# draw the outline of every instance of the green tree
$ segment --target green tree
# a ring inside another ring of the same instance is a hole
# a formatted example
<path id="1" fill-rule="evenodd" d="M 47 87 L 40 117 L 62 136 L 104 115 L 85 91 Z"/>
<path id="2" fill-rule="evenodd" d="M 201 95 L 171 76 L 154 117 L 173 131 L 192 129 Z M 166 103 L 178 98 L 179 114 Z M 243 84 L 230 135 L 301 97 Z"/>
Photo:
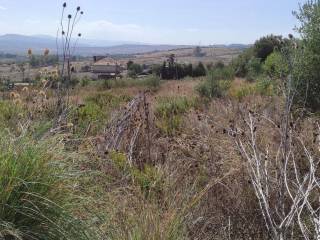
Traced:
<path id="1" fill-rule="evenodd" d="M 127 62 L 127 68 L 129 71 L 130 67 L 135 63 L 131 60 Z"/>
<path id="2" fill-rule="evenodd" d="M 239 77 L 246 77 L 248 73 L 248 69 L 247 65 L 248 63 L 254 56 L 253 48 L 249 48 L 245 50 L 244 51 L 244 52 L 240 54 L 237 58 L 233 59 L 233 60 L 231 64 L 232 67 L 236 76 Z"/>
<path id="3" fill-rule="evenodd" d="M 259 58 L 264 62 L 267 57 L 276 49 L 279 48 L 277 49 L 281 48 L 282 41 L 282 37 L 280 36 L 279 36 L 270 35 L 263 37 L 256 41 L 254 45 L 254 54 L 256 58 Z"/>
<path id="4" fill-rule="evenodd" d="M 201 48 L 202 47 L 198 46 L 194 49 L 194 56 L 197 57 L 201 57 L 205 56 L 205 53 L 203 53 Z"/>
<path id="5" fill-rule="evenodd" d="M 320 33 L 319 29 L 320 23 L 320 1 L 311 0 L 302 5 L 298 11 L 294 13 L 297 18 L 300 22 L 300 26 L 296 29 L 301 35 L 302 40 L 300 43 L 301 47 L 296 50 L 296 60 L 294 63 L 294 71 L 293 75 L 295 82 L 297 85 L 297 94 L 296 99 L 297 103 L 302 104 L 308 108 L 315 111 L 320 109 L 320 73 L 319 69 L 320 63 Z"/>
<path id="6" fill-rule="evenodd" d="M 142 73 L 143 69 L 141 65 L 139 64 L 133 63 L 129 65 L 128 71 L 128 75 L 131 77 L 135 77 L 140 74 Z"/>
<path id="7" fill-rule="evenodd" d="M 200 61 L 193 71 L 193 77 L 198 77 L 207 75 L 206 74 L 206 69 L 203 63 L 201 62 Z"/>

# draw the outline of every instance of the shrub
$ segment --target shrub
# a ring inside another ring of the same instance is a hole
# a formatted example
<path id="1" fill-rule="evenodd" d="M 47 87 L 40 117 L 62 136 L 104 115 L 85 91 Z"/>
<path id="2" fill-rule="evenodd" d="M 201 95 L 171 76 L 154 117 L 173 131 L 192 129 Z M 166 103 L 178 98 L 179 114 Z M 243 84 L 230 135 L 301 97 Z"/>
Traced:
<path id="1" fill-rule="evenodd" d="M 200 46 L 197 46 L 194 50 L 193 54 L 194 54 L 195 57 L 204 57 L 206 54 L 202 52 L 202 50 Z"/>
<path id="2" fill-rule="evenodd" d="M 255 89 L 256 93 L 261 94 L 259 95 L 271 96 L 275 94 L 275 92 L 274 88 L 275 82 L 270 79 L 271 78 L 265 77 L 259 77 L 255 85 Z"/>
<path id="3" fill-rule="evenodd" d="M 247 65 L 248 72 L 247 74 L 247 78 L 249 81 L 253 81 L 258 76 L 262 73 L 262 67 L 261 60 L 257 58 L 253 58 L 251 59 L 250 59 Z"/>
<path id="4" fill-rule="evenodd" d="M 241 86 L 232 87 L 230 88 L 229 93 L 230 96 L 235 98 L 239 101 L 241 101 L 244 97 L 255 94 L 255 84 L 246 82 L 245 83 L 240 85 Z"/>
<path id="5" fill-rule="evenodd" d="M 293 72 L 293 79 L 294 79 L 297 91 L 296 98 L 296 103 L 313 111 L 318 111 L 320 108 L 320 73 L 319 69 L 320 61 L 319 54 L 320 56 L 320 33 L 318 27 L 320 23 L 320 1 L 309 1 L 300 7 L 299 12 L 294 12 L 301 25 L 297 28 L 302 37 L 302 42 L 297 44 L 303 45 L 294 52 L 295 58 Z"/>
<path id="6" fill-rule="evenodd" d="M 230 67 L 225 67 L 223 68 L 217 68 L 214 70 L 209 72 L 209 74 L 205 82 L 199 84 L 196 89 L 198 92 L 200 96 L 205 97 L 209 99 L 217 97 L 218 98 L 224 96 L 224 94 L 228 89 L 230 86 L 230 80 L 234 78 L 234 74 L 232 68 Z"/>
<path id="7" fill-rule="evenodd" d="M 91 80 L 89 77 L 83 77 L 80 82 L 81 87 L 83 87 L 88 86 Z"/>
<path id="8" fill-rule="evenodd" d="M 140 64 L 132 63 L 130 64 L 128 64 L 128 76 L 131 77 L 135 78 L 136 77 L 140 74 L 142 73 L 143 69 L 141 65 Z"/>
<path id="9" fill-rule="evenodd" d="M 256 41 L 254 45 L 254 53 L 255 57 L 260 59 L 264 62 L 267 57 L 276 49 L 280 49 L 281 48 L 281 44 L 282 38 L 281 36 L 268 35 L 268 36 L 263 37 Z"/>
<path id="10" fill-rule="evenodd" d="M 226 67 L 224 63 L 222 61 L 218 61 L 218 62 L 214 64 L 213 68 L 216 69 L 224 69 L 222 68 Z"/>
<path id="11" fill-rule="evenodd" d="M 109 119 L 109 115 L 112 110 L 119 107 L 121 104 L 130 100 L 128 96 L 123 95 L 115 96 L 109 93 L 98 93 L 98 94 L 85 98 L 85 105 L 79 108 L 77 108 L 72 111 L 71 118 L 75 127 L 76 134 L 82 135 L 86 133 L 96 134 L 103 129 L 103 127 Z"/>
<path id="12" fill-rule="evenodd" d="M 17 128 L 19 121 L 23 120 L 23 119 L 25 115 L 25 109 L 19 104 L 14 104 L 13 102 L 9 101 L 0 101 L 0 128 L 8 128 L 13 131 L 17 131 L 18 130 Z"/>
<path id="13" fill-rule="evenodd" d="M 223 96 L 223 92 L 221 88 L 220 89 L 219 81 L 206 81 L 206 82 L 199 84 L 196 89 L 200 96 L 205 97 L 209 99 L 216 97 L 219 98 Z"/>
<path id="14" fill-rule="evenodd" d="M 153 89 L 157 89 L 159 87 L 161 82 L 159 77 L 155 76 L 150 76 L 142 80 L 142 84 L 141 85 L 153 88 Z"/>
<path id="15" fill-rule="evenodd" d="M 247 64 L 254 56 L 253 48 L 249 48 L 249 49 L 244 50 L 244 52 L 239 55 L 239 56 L 232 60 L 231 65 L 236 77 L 246 77 L 248 72 Z"/>
<path id="16" fill-rule="evenodd" d="M 80 80 L 79 81 L 78 77 L 73 76 L 69 82 L 70 83 L 66 83 L 70 86 L 68 87 L 74 87 L 79 84 Z"/>
<path id="17" fill-rule="evenodd" d="M 72 210 L 73 195 L 71 191 L 69 185 L 72 181 L 70 172 L 67 174 L 65 165 L 61 160 L 59 149 L 46 142 L 40 144 L 34 143 L 31 139 L 23 138 L 13 139 L 8 135 L 0 131 L 0 235 L 1 239 L 64 239 L 92 239 L 86 228 L 81 221 L 74 218 L 70 213 Z"/>
<path id="18" fill-rule="evenodd" d="M 188 111 L 191 108 L 195 106 L 195 101 L 196 100 L 192 99 L 191 100 L 186 97 L 166 97 L 159 99 L 156 107 L 155 114 L 157 118 L 157 125 L 162 131 L 168 135 L 173 135 L 179 130 L 182 123 L 182 115 Z"/>
<path id="19" fill-rule="evenodd" d="M 264 62 L 263 69 L 266 75 L 267 74 L 270 78 L 275 79 L 283 79 L 287 77 L 289 72 L 289 69 L 288 64 L 285 58 L 280 52 L 276 51 L 275 51 L 267 57 L 266 61 Z"/>
<path id="20" fill-rule="evenodd" d="M 198 63 L 198 64 L 193 70 L 192 76 L 194 77 L 198 77 L 205 76 L 206 74 L 206 69 L 203 63 L 201 62 Z"/>
<path id="21" fill-rule="evenodd" d="M 237 99 L 237 100 L 242 101 L 244 97 L 252 95 L 258 95 L 271 96 L 275 94 L 275 92 L 274 88 L 275 82 L 273 81 L 269 78 L 264 76 L 260 76 L 257 80 L 257 81 L 253 83 L 245 81 L 239 81 L 232 85 L 229 90 L 228 92 L 229 96 L 230 96 Z"/>

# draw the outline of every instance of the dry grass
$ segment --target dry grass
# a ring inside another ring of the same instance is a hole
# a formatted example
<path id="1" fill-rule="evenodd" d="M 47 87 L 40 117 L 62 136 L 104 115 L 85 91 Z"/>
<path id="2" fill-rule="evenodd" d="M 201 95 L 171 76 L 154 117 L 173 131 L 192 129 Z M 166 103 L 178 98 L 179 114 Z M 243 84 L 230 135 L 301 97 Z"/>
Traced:
<path id="1" fill-rule="evenodd" d="M 256 111 L 278 121 L 280 116 L 282 100 L 276 96 L 261 96 L 255 93 L 244 96 L 241 102 L 233 95 L 207 102 L 201 102 L 197 97 L 195 88 L 203 79 L 191 79 L 182 81 L 164 81 L 156 91 L 147 91 L 147 105 L 142 107 L 150 110 L 148 120 L 132 117 L 131 129 L 142 121 L 149 121 L 148 129 L 142 130 L 134 147 L 134 161 L 128 162 L 127 146 L 120 144 L 119 148 L 106 152 L 98 150 L 97 141 L 106 141 L 102 136 L 107 136 L 106 132 L 109 120 L 105 119 L 99 125 L 99 131 L 78 138 L 75 133 L 77 123 L 71 119 L 72 127 L 64 130 L 66 147 L 70 154 L 76 154 L 81 157 L 71 164 L 87 174 L 78 181 L 75 193 L 83 198 L 85 207 L 75 211 L 76 216 L 93 226 L 98 227 L 104 239 L 160 240 L 191 239 L 268 239 L 263 220 L 246 169 L 246 164 L 235 147 L 234 140 L 229 130 L 235 127 L 242 128 L 241 122 L 246 111 Z M 71 104 L 75 107 L 82 104 L 87 105 L 87 99 L 94 99 L 99 95 L 113 96 L 111 99 L 126 96 L 131 99 L 146 88 L 139 86 L 102 90 L 95 85 L 72 90 Z M 157 110 L 162 99 L 167 99 L 170 104 L 178 104 L 176 99 L 183 99 L 183 102 L 193 102 L 192 105 L 182 104 L 183 109 L 173 107 L 173 114 L 179 116 L 180 122 L 179 130 L 169 134 L 164 133 L 157 123 Z M 106 102 L 100 112 L 105 114 L 107 109 L 110 115 L 115 117 L 126 111 L 125 106 L 129 100 L 113 106 Z M 301 129 L 306 129 L 304 137 L 308 143 L 312 144 L 311 136 L 317 117 L 312 117 L 301 122 Z M 267 126 L 262 126 L 261 131 L 267 135 L 259 140 L 261 144 L 278 142 L 275 135 L 270 132 Z M 251 84 L 237 78 L 232 84 L 230 92 L 236 91 Z M 27 112 L 31 104 L 25 104 L 26 98 L 22 96 L 23 104 Z M 129 130 L 125 129 L 123 139 L 126 144 L 130 136 L 125 135 Z M 45 119 L 41 111 L 38 115 Z M 149 133 L 150 149 L 147 141 Z M 150 151 L 151 162 L 147 152 Z M 98 123 L 92 123 L 97 127 Z"/>

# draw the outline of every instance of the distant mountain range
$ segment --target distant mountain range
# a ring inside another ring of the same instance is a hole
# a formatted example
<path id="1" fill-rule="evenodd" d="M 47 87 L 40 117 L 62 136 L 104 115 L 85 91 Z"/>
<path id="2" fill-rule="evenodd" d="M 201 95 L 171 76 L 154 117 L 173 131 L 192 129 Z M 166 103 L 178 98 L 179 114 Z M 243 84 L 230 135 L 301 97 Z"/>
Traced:
<path id="1" fill-rule="evenodd" d="M 168 45 L 146 44 L 134 42 L 118 41 L 96 40 L 85 39 L 81 39 L 77 45 L 76 51 L 75 55 L 89 56 L 106 54 L 110 54 L 114 55 L 119 54 L 134 54 L 158 51 L 166 51 L 174 49 L 189 48 L 195 46 L 185 45 Z M 55 37 L 44 35 L 36 35 L 30 36 L 15 34 L 8 34 L 0 36 L 0 52 L 4 53 L 8 53 L 22 55 L 26 55 L 28 48 L 32 49 L 35 54 L 40 54 L 47 48 L 52 52 L 56 52 L 57 46 L 57 42 Z M 235 44 L 230 45 L 216 45 L 216 47 L 237 48 L 245 48 L 249 45 Z"/>

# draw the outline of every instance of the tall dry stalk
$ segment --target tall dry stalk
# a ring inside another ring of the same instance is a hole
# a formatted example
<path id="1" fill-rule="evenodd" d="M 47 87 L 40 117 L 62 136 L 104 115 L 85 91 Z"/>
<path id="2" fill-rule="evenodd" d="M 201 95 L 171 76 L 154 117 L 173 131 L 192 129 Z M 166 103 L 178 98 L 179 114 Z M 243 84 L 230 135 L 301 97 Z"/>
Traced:
<path id="1" fill-rule="evenodd" d="M 70 14 L 66 15 L 67 3 L 65 2 L 62 7 L 62 12 L 60 20 L 60 26 L 58 27 L 57 34 L 56 42 L 57 46 L 57 55 L 60 60 L 58 65 L 59 73 L 59 80 L 57 84 L 57 89 L 56 93 L 57 97 L 57 109 L 58 115 L 61 119 L 61 116 L 66 117 L 69 105 L 70 85 L 72 76 L 71 65 L 72 56 L 73 54 L 79 39 L 83 35 L 80 33 L 78 33 L 75 40 L 74 33 L 76 28 L 81 18 L 84 13 L 79 6 L 76 9 L 74 15 Z"/>
<path id="2" fill-rule="evenodd" d="M 277 240 L 287 239 L 294 236 L 292 229 L 297 222 L 300 227 L 301 232 L 305 239 L 320 239 L 319 230 L 319 202 L 314 209 L 315 203 L 311 197 L 316 194 L 319 186 L 318 180 L 316 177 L 316 172 L 318 168 L 319 162 L 301 137 L 301 132 L 303 129 L 298 130 L 298 119 L 294 118 L 292 112 L 292 108 L 296 91 L 293 79 L 293 67 L 296 55 L 295 54 L 296 43 L 292 37 L 290 37 L 292 45 L 288 49 L 284 48 L 284 53 L 288 60 L 289 70 L 289 75 L 285 84 L 284 95 L 285 100 L 279 124 L 273 119 L 263 114 L 256 113 L 250 110 L 247 116 L 243 120 L 243 127 L 231 129 L 230 133 L 235 139 L 235 143 L 241 154 L 247 163 L 248 171 L 255 194 L 259 202 L 261 211 L 265 221 L 266 227 L 272 239 Z M 309 230 L 307 226 L 307 222 L 313 222 L 314 230 Z"/>

